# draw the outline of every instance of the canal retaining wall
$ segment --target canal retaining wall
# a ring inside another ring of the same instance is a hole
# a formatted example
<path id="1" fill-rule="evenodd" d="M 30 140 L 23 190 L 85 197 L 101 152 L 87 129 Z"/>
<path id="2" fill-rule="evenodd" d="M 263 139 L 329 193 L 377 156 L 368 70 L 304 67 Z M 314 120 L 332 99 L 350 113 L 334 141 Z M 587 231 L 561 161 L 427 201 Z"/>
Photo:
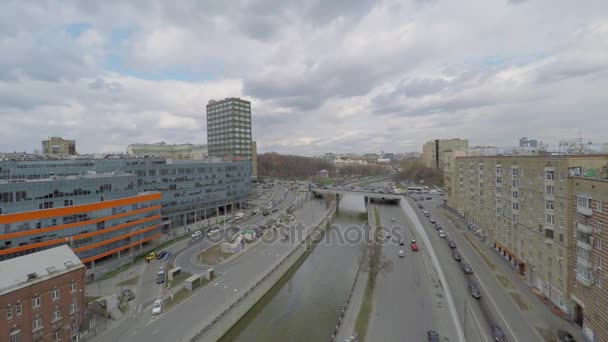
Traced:
<path id="1" fill-rule="evenodd" d="M 331 221 L 336 209 L 335 203 L 330 209 L 327 216 L 317 225 L 307 230 L 304 239 L 293 249 L 266 272 L 262 273 L 258 279 L 248 290 L 243 293 L 231 303 L 227 303 L 227 307 L 202 324 L 200 331 L 198 332 L 188 340 L 192 342 L 197 341 L 217 341 L 233 327 L 287 272 L 306 252 L 314 242 L 313 240 L 322 236 L 323 232 L 331 225 Z"/>

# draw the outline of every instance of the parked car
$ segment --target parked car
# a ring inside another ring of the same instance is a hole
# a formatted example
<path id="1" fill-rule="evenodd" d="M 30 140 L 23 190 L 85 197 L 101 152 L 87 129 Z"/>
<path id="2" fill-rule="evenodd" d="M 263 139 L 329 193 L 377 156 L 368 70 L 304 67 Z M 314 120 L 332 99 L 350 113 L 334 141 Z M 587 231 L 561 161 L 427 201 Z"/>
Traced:
<path id="1" fill-rule="evenodd" d="M 455 249 L 457 247 L 455 241 L 451 239 L 449 239 L 448 243 L 450 247 L 450 248 Z"/>
<path id="2" fill-rule="evenodd" d="M 125 299 L 123 300 L 129 301 L 133 300 L 135 297 L 135 296 L 134 292 L 130 289 L 126 289 L 122 291 L 121 296 Z"/>
<path id="3" fill-rule="evenodd" d="M 157 253 L 156 258 L 158 259 L 162 259 L 167 253 L 167 251 L 161 251 Z"/>
<path id="4" fill-rule="evenodd" d="M 472 268 L 468 263 L 464 262 L 460 264 L 463 270 L 466 274 L 471 274 L 473 273 L 473 269 Z"/>
<path id="5" fill-rule="evenodd" d="M 454 260 L 459 261 L 461 261 L 461 257 L 457 250 L 453 250 L 452 255 Z"/>
<path id="6" fill-rule="evenodd" d="M 491 329 L 491 334 L 494 342 L 507 342 L 507 338 L 506 335 L 500 327 L 496 326 L 492 326 Z"/>
<path id="7" fill-rule="evenodd" d="M 481 297 L 481 293 L 479 289 L 477 287 L 472 281 L 469 285 L 469 289 L 471 294 L 473 298 L 478 299 L 482 298 Z"/>
<path id="8" fill-rule="evenodd" d="M 557 338 L 559 342 L 576 342 L 575 338 L 568 332 L 560 329 L 560 330 L 557 331 Z"/>
<path id="9" fill-rule="evenodd" d="M 440 341 L 439 334 L 436 332 L 432 330 L 429 330 L 427 333 L 428 342 L 438 342 Z"/>
<path id="10" fill-rule="evenodd" d="M 402 258 L 405 256 L 405 252 L 403 250 L 399 250 L 398 255 L 401 259 Z"/>
<path id="11" fill-rule="evenodd" d="M 161 299 L 156 299 L 153 305 L 152 312 L 153 315 L 157 315 L 161 313 L 162 309 L 162 303 L 163 303 Z"/>
<path id="12" fill-rule="evenodd" d="M 195 231 L 191 234 L 191 238 L 194 239 L 196 239 L 202 237 L 202 232 L 200 231 Z"/>

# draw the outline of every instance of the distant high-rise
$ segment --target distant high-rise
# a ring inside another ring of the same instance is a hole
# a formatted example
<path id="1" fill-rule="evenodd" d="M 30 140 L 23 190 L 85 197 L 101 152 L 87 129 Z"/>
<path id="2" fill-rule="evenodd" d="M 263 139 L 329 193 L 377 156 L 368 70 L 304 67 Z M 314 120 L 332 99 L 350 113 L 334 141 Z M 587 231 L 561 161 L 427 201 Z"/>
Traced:
<path id="1" fill-rule="evenodd" d="M 423 149 L 422 158 L 424 163 L 426 167 L 430 168 L 443 169 L 444 167 L 444 152 L 449 151 L 465 150 L 468 149 L 468 139 L 438 139 L 429 141 L 423 145 Z"/>
<path id="2" fill-rule="evenodd" d="M 529 147 L 534 148 L 538 147 L 538 141 L 535 139 L 529 139 L 526 137 L 521 137 L 519 141 L 519 147 Z"/>
<path id="3" fill-rule="evenodd" d="M 246 159 L 250 160 L 252 156 L 251 108 L 251 102 L 237 98 L 227 98 L 222 100 L 211 100 L 207 105 L 207 130 L 208 150 L 209 156 L 214 157 Z"/>
<path id="4" fill-rule="evenodd" d="M 43 154 L 48 155 L 76 155 L 76 145 L 75 140 L 64 139 L 61 137 L 51 137 L 48 139 L 42 141 L 42 146 Z"/>

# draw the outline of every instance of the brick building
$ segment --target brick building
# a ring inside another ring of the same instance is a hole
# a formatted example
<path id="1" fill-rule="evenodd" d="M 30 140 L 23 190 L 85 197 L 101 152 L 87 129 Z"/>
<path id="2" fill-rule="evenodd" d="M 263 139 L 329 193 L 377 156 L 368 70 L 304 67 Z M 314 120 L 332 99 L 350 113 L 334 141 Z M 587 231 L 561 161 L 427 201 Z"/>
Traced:
<path id="1" fill-rule="evenodd" d="M 26 255 L 0 262 L 0 308 L 2 312 L 0 319 L 0 341 L 15 342 L 48 341 L 75 341 L 84 312 L 84 285 L 85 267 L 71 249 L 66 245 L 57 247 Z"/>
<path id="2" fill-rule="evenodd" d="M 572 191 L 571 201 L 571 221 L 569 225 L 570 243 L 569 276 L 568 281 L 569 290 L 573 305 L 573 320 L 581 326 L 583 332 L 590 341 L 604 342 L 608 341 L 608 241 L 606 237 L 608 226 L 608 179 L 574 177 L 570 179 Z"/>

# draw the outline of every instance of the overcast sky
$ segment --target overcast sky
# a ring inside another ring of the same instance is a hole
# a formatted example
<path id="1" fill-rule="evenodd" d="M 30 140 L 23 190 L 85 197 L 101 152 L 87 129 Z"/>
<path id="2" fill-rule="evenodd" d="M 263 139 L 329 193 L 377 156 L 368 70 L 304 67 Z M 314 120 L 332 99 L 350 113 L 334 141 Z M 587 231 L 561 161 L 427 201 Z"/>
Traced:
<path id="1" fill-rule="evenodd" d="M 347 0 L 127 1 L 4 1 L 0 13 L 0 110 L 2 151 L 33 151 L 47 135 L 75 138 L 80 153 L 121 151 L 134 142 L 206 143 L 205 104 L 211 99 L 238 96 L 252 101 L 253 135 L 260 151 L 311 155 L 324 153 L 420 151 L 422 142 L 436 138 L 467 137 L 472 145 L 516 146 L 519 137 L 526 136 L 550 143 L 576 138 L 581 128 L 585 139 L 598 143 L 608 142 L 608 2 L 604 0 L 414 0 L 392 1 Z"/>

